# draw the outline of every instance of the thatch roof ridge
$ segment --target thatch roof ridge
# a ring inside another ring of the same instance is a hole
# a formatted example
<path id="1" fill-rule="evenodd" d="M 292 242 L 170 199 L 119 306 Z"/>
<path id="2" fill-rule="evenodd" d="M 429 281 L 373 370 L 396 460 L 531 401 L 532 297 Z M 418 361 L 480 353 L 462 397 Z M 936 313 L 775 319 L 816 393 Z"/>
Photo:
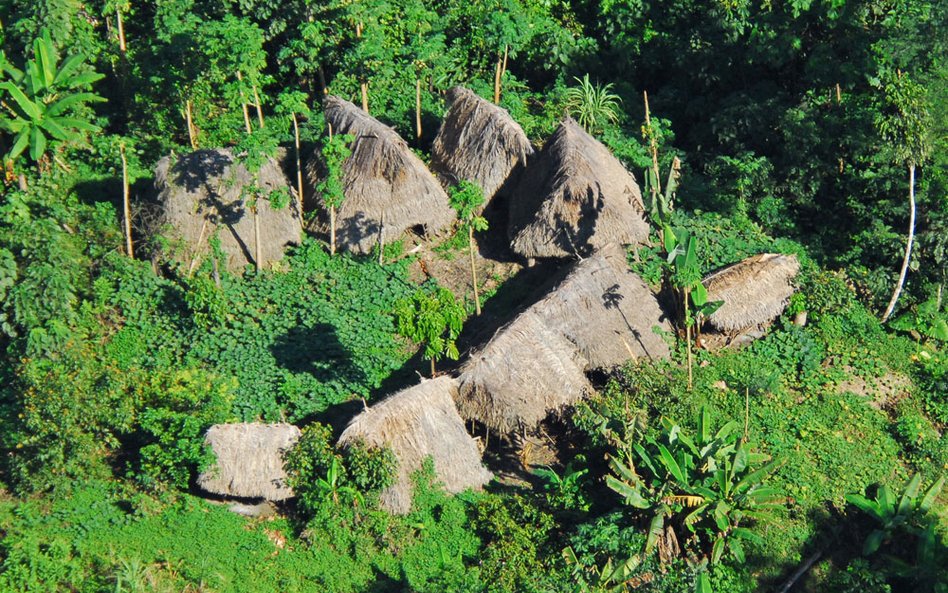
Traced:
<path id="1" fill-rule="evenodd" d="M 417 226 L 425 227 L 425 233 L 436 233 L 450 226 L 456 218 L 445 191 L 420 159 L 394 129 L 382 123 L 350 102 L 335 96 L 327 96 L 324 100 L 325 116 L 335 134 L 352 134 L 355 138 L 352 155 L 343 163 L 343 181 L 345 198 L 337 213 L 337 239 L 339 244 L 354 252 L 367 253 L 378 244 L 380 230 L 386 244 L 398 239 L 407 230 Z M 306 169 L 312 185 L 319 183 L 319 158 L 313 158 Z"/>
<path id="2" fill-rule="evenodd" d="M 484 192 L 486 204 L 518 173 L 534 150 L 522 127 L 512 118 L 507 110 L 480 97 L 471 90 L 461 87 L 454 87 L 446 94 L 450 105 L 431 149 L 431 166 L 445 184 L 453 184 L 462 179 L 477 182 Z"/>
<path id="3" fill-rule="evenodd" d="M 510 211 L 510 233 L 512 250 L 525 257 L 554 257 L 585 256 L 610 243 L 625 244 L 646 244 L 650 228 L 645 220 L 641 193 L 635 178 L 609 150 L 568 116 L 543 148 L 530 162 L 512 201 Z"/>
<path id="4" fill-rule="evenodd" d="M 235 423 L 214 425 L 206 432 L 205 441 L 212 450 L 216 459 L 215 465 L 200 475 L 197 481 L 199 486 L 206 491 L 218 495 L 243 498 L 262 498 L 272 501 L 281 501 L 293 496 L 293 492 L 286 483 L 286 475 L 283 466 L 283 455 L 299 440 L 300 430 L 292 424 Z"/>
<path id="5" fill-rule="evenodd" d="M 565 277 L 543 298 L 527 308 L 499 330 L 485 346 L 473 353 L 460 369 L 459 410 L 463 417 L 476 419 L 501 434 L 508 434 L 521 425 L 533 427 L 549 414 L 575 403 L 594 391 L 585 373 L 597 369 L 610 369 L 632 358 L 667 358 L 670 350 L 663 338 L 652 331 L 654 326 L 670 332 L 670 327 L 649 287 L 627 267 L 624 251 L 616 246 L 608 246 L 592 256 L 576 263 Z"/>
<path id="6" fill-rule="evenodd" d="M 753 256 L 708 275 L 703 281 L 708 291 L 709 300 L 724 300 L 723 305 L 707 319 L 718 330 L 732 332 L 771 322 L 783 312 L 794 290 L 792 280 L 799 271 L 799 262 L 795 255 L 766 253 Z"/>
<path id="7" fill-rule="evenodd" d="M 613 245 L 608 245 L 591 256 L 576 263 L 566 277 L 543 299 L 533 306 L 551 327 L 555 327 L 572 341 L 590 363 L 586 370 L 609 369 L 624 363 L 631 358 L 667 358 L 670 354 L 669 346 L 664 339 L 653 331 L 656 326 L 668 333 L 672 329 L 649 286 L 628 267 L 625 250 Z"/>
<path id="8" fill-rule="evenodd" d="M 369 446 L 389 447 L 396 457 L 398 464 L 396 482 L 382 493 L 381 500 L 384 507 L 395 513 L 407 513 L 411 507 L 411 474 L 420 469 L 426 457 L 432 457 L 436 476 L 448 493 L 457 493 L 470 488 L 478 489 L 491 480 L 492 475 L 481 463 L 480 452 L 476 443 L 467 432 L 454 404 L 458 386 L 457 380 L 449 376 L 443 376 L 430 379 L 396 393 L 368 408 L 351 421 L 340 437 L 340 446 L 360 440 Z"/>
<path id="9" fill-rule="evenodd" d="M 528 308 L 507 325 L 498 330 L 494 337 L 477 352 L 472 353 L 459 372 L 458 410 L 465 419 L 475 419 L 501 434 L 508 434 L 522 426 L 534 427 L 550 413 L 577 402 L 595 391 L 584 373 L 588 362 L 567 338 L 546 324 L 537 311 Z"/>

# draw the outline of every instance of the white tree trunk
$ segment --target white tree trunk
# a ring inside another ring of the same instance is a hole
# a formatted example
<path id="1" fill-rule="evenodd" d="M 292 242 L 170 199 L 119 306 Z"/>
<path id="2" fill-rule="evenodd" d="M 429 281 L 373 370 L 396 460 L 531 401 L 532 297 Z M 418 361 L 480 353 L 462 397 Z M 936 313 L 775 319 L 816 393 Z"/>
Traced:
<path id="1" fill-rule="evenodd" d="M 882 318 L 882 322 L 886 322 L 891 315 L 895 307 L 903 288 L 909 266 L 914 239 L 916 208 L 914 191 L 915 173 L 915 163 L 909 163 L 909 196 L 910 212 L 908 238 L 899 278 L 893 294 Z"/>

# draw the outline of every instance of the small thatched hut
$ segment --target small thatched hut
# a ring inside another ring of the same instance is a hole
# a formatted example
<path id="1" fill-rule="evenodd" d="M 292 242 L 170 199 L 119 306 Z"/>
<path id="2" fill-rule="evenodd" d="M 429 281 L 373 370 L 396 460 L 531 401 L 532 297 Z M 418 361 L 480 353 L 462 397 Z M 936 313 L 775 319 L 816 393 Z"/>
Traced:
<path id="1" fill-rule="evenodd" d="M 379 234 L 385 244 L 395 241 L 408 229 L 419 227 L 426 233 L 436 233 L 451 225 L 456 217 L 446 193 L 436 179 L 396 132 L 351 103 L 335 96 L 328 96 L 324 102 L 326 119 L 335 134 L 349 134 L 354 136 L 353 152 L 343 165 L 344 200 L 337 213 L 336 228 L 338 244 L 357 253 L 369 253 L 379 242 Z M 307 168 L 310 181 L 315 187 L 321 176 L 319 155 L 314 155 Z"/>
<path id="2" fill-rule="evenodd" d="M 759 254 L 711 274 L 703 280 L 710 300 L 721 300 L 724 304 L 707 319 L 715 329 L 726 332 L 736 332 L 770 323 L 783 312 L 794 290 L 792 281 L 800 269 L 796 256 L 779 254 Z"/>
<path id="3" fill-rule="evenodd" d="M 193 268 L 212 251 L 208 241 L 217 234 L 223 251 L 227 256 L 227 267 L 234 272 L 255 261 L 256 239 L 253 216 L 248 204 L 249 197 L 247 190 L 254 178 L 243 164 L 235 163 L 235 157 L 229 149 L 198 150 L 174 161 L 168 156 L 158 162 L 155 173 L 158 217 L 149 232 L 161 234 L 170 240 L 170 251 L 167 255 Z M 278 163 L 271 158 L 259 171 L 257 182 L 265 197 L 280 191 L 288 205 L 278 209 L 272 207 L 269 199 L 257 199 L 262 265 L 281 259 L 287 246 L 301 242 L 302 227 L 295 194 Z"/>
<path id="4" fill-rule="evenodd" d="M 645 283 L 627 268 L 623 250 L 611 246 L 578 263 L 550 294 L 524 311 L 494 336 L 483 349 L 471 355 L 460 370 L 458 407 L 463 417 L 477 420 L 501 434 L 508 434 L 519 426 L 534 427 L 549 413 L 577 402 L 593 391 L 585 373 L 597 369 L 610 369 L 630 359 L 643 357 L 664 358 L 669 356 L 668 344 L 652 328 L 671 331 L 654 296 Z"/>
<path id="5" fill-rule="evenodd" d="M 448 91 L 447 96 L 450 106 L 432 147 L 432 168 L 447 185 L 461 180 L 475 181 L 482 189 L 487 203 L 518 174 L 534 151 L 522 128 L 512 119 L 506 110 L 480 97 L 476 93 L 461 87 L 454 87 Z"/>
<path id="6" fill-rule="evenodd" d="M 463 422 L 454 405 L 458 384 L 453 377 L 443 376 L 419 384 L 394 394 L 355 417 L 340 437 L 339 444 L 344 445 L 360 440 L 369 446 L 388 447 L 394 454 L 398 463 L 397 481 L 382 493 L 381 502 L 391 512 L 403 514 L 410 510 L 412 493 L 411 474 L 421 468 L 425 458 L 432 457 L 437 478 L 449 493 L 457 493 L 469 488 L 478 489 L 491 480 L 492 475 L 481 463 L 480 452 L 476 443 L 466 431 Z"/>
<path id="7" fill-rule="evenodd" d="M 645 244 L 648 239 L 649 228 L 644 216 L 644 209 L 640 190 L 634 178 L 604 145 L 590 135 L 572 119 L 567 118 L 537 156 L 531 159 L 513 196 L 510 207 L 510 232 L 512 249 L 523 257 L 534 258 L 584 256 L 607 244 Z"/>
<path id="8" fill-rule="evenodd" d="M 286 483 L 286 475 L 283 468 L 283 455 L 295 445 L 300 436 L 300 430 L 295 426 L 288 424 L 239 423 L 214 425 L 208 430 L 205 441 L 211 448 L 216 458 L 216 464 L 198 477 L 198 485 L 205 491 L 222 496 L 246 498 L 261 498 L 272 501 L 280 501 L 293 497 L 293 492 Z"/>

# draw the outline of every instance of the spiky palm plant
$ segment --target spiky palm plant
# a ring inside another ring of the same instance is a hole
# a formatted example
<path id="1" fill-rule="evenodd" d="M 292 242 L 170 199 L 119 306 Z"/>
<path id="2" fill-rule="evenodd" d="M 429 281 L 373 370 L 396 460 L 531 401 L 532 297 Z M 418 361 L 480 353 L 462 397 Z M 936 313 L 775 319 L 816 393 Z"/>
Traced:
<path id="1" fill-rule="evenodd" d="M 603 85 L 592 84 L 587 73 L 582 79 L 574 78 L 579 86 L 567 89 L 565 106 L 568 113 L 585 129 L 592 134 L 601 130 L 603 125 L 607 123 L 614 125 L 618 123 L 619 96 L 611 92 L 613 87 L 611 83 Z"/>

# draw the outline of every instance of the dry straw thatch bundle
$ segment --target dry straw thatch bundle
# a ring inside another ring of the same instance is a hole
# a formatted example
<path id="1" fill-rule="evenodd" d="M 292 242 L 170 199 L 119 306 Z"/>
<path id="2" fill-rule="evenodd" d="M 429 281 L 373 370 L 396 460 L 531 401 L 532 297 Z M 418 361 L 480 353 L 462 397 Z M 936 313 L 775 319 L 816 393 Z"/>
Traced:
<path id="1" fill-rule="evenodd" d="M 456 218 L 456 213 L 450 206 L 447 194 L 435 178 L 397 133 L 351 103 L 335 96 L 328 96 L 324 102 L 326 119 L 335 134 L 350 134 L 355 137 L 352 154 L 343 164 L 344 200 L 337 213 L 337 241 L 352 252 L 367 253 L 382 240 L 386 244 L 399 239 L 403 232 L 417 226 L 423 227 L 426 233 L 436 233 L 450 226 Z M 314 187 L 319 181 L 318 158 L 312 158 L 307 173 Z"/>
<path id="2" fill-rule="evenodd" d="M 224 496 L 247 498 L 262 498 L 272 501 L 280 501 L 293 497 L 293 492 L 286 483 L 286 475 L 283 468 L 283 456 L 299 439 L 300 431 L 297 427 L 289 424 L 238 423 L 214 425 L 208 431 L 205 439 L 216 457 L 216 465 L 199 476 L 198 485 L 207 492 Z"/>
<path id="3" fill-rule="evenodd" d="M 254 260 L 255 240 L 253 216 L 247 204 L 248 196 L 244 194 L 253 177 L 242 164 L 235 164 L 235 157 L 229 149 L 197 151 L 181 157 L 174 164 L 169 156 L 161 159 L 156 166 L 155 177 L 159 215 L 154 233 L 162 233 L 171 240 L 173 257 L 192 267 L 211 252 L 209 240 L 217 233 L 230 270 L 239 270 Z M 260 232 L 262 265 L 281 259 L 288 244 L 299 244 L 303 231 L 295 197 L 286 208 L 273 209 L 267 199 L 259 199 L 257 204 Z M 275 191 L 284 191 L 291 196 L 295 195 L 278 163 L 271 158 L 258 173 L 258 184 L 265 194 Z"/>
<path id="4" fill-rule="evenodd" d="M 770 323 L 783 312 L 794 290 L 792 282 L 800 267 L 796 256 L 779 254 L 758 254 L 709 275 L 702 281 L 708 290 L 708 299 L 724 301 L 723 305 L 708 318 L 709 323 L 719 331 L 734 332 Z"/>
<path id="5" fill-rule="evenodd" d="M 482 464 L 477 444 L 466 431 L 462 420 L 454 406 L 458 383 L 453 377 L 443 376 L 419 384 L 394 394 L 355 417 L 340 437 L 339 445 L 360 441 L 371 447 L 388 447 L 397 458 L 398 470 L 395 483 L 381 494 L 382 505 L 391 512 L 405 514 L 411 509 L 411 474 L 420 469 L 427 456 L 432 456 L 436 476 L 448 493 L 457 493 L 469 488 L 478 489 L 491 480 L 492 475 Z"/>
<path id="6" fill-rule="evenodd" d="M 463 417 L 477 420 L 501 434 L 509 434 L 519 426 L 534 427 L 551 412 L 575 403 L 593 391 L 585 373 L 597 369 L 610 369 L 632 358 L 667 358 L 670 351 L 663 338 L 652 330 L 656 326 L 667 332 L 671 329 L 648 286 L 627 268 L 623 250 L 609 246 L 591 257 L 578 262 L 550 294 L 521 313 L 478 352 L 474 353 L 461 368 L 458 407 Z"/>
<path id="7" fill-rule="evenodd" d="M 510 116 L 506 110 L 483 99 L 470 90 L 460 87 L 454 87 L 446 94 L 451 104 L 432 147 L 432 168 L 448 185 L 463 180 L 476 182 L 484 192 L 485 203 L 489 201 L 516 176 L 534 150 L 522 129 Z"/>
<path id="8" fill-rule="evenodd" d="M 644 209 L 640 190 L 634 178 L 604 145 L 590 135 L 572 119 L 567 117 L 539 154 L 531 160 L 514 194 L 510 208 L 510 223 L 511 247 L 516 253 L 529 258 L 585 256 L 608 244 L 645 244 L 648 239 L 649 228 L 644 216 Z"/>

